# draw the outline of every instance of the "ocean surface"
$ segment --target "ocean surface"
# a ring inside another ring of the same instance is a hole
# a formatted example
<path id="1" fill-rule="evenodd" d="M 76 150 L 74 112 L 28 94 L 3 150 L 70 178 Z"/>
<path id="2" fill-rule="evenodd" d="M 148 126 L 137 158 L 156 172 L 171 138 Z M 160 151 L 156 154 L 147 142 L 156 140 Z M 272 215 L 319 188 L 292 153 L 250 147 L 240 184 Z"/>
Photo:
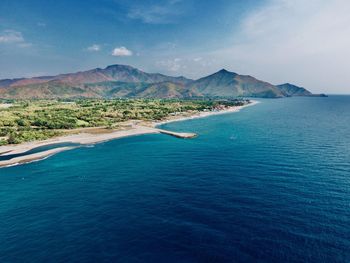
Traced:
<path id="1" fill-rule="evenodd" d="M 180 139 L 164 135 L 148 135 L 126 138 L 60 153 L 44 160 L 24 165 L 0 169 L 0 262 L 350 262 L 350 96 L 331 96 L 327 98 L 294 98 L 263 100 L 257 105 L 246 108 L 240 112 L 166 124 L 163 128 L 176 131 L 197 132 L 199 137 L 189 140 Z"/>

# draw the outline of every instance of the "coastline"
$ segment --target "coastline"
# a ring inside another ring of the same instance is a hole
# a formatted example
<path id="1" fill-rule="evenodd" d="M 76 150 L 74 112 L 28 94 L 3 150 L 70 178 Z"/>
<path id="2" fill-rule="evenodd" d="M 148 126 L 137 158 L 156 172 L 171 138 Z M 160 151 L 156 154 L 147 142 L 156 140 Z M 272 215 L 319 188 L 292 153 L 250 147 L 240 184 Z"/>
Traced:
<path id="1" fill-rule="evenodd" d="M 0 162 L 0 168 L 13 166 L 22 164 L 27 163 L 43 160 L 51 156 L 60 152 L 69 150 L 77 148 L 78 147 L 61 147 L 57 148 L 32 154 L 26 156 L 16 157 L 9 160 L 1 161 Z"/>
<path id="2" fill-rule="evenodd" d="M 169 117 L 168 119 L 158 122 L 154 122 L 155 127 L 157 127 L 161 125 L 173 122 L 184 121 L 193 119 L 209 117 L 212 116 L 225 114 L 230 113 L 238 112 L 242 109 L 248 107 L 253 106 L 261 102 L 254 100 L 249 100 L 252 101 L 248 104 L 241 106 L 237 106 L 231 107 L 228 109 L 217 111 L 212 112 L 214 111 L 199 112 L 199 113 L 184 117 L 185 116 L 173 117 Z"/>
<path id="3" fill-rule="evenodd" d="M 180 138 L 192 138 L 197 135 L 193 133 L 178 133 L 157 128 L 161 125 L 168 123 L 188 120 L 192 119 L 201 118 L 229 113 L 238 112 L 242 109 L 259 103 L 259 101 L 251 100 L 251 103 L 241 106 L 236 106 L 223 110 L 211 112 L 201 112 L 187 116 L 173 116 L 169 117 L 165 120 L 157 122 L 146 123 L 143 125 L 138 124 L 139 121 L 131 123 L 131 128 L 126 130 L 119 130 L 106 133 L 90 134 L 92 133 L 82 132 L 77 134 L 65 135 L 41 141 L 26 142 L 26 143 L 15 145 L 10 145 L 0 146 L 0 156 L 7 157 L 5 156 L 16 154 L 23 154 L 26 152 L 39 147 L 62 143 L 74 143 L 82 145 L 87 145 L 99 143 L 115 139 L 146 134 L 155 134 L 159 133 L 166 134 Z M 7 167 L 40 160 L 47 158 L 57 153 L 77 148 L 78 146 L 70 147 L 64 146 L 36 153 L 21 156 L 6 160 L 0 161 L 0 168 Z"/>

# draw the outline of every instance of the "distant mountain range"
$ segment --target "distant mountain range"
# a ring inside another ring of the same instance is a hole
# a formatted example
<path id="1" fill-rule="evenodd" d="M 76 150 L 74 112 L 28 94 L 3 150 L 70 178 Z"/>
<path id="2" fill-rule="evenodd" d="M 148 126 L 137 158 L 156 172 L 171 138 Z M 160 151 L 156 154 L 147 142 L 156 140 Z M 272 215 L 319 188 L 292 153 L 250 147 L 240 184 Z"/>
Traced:
<path id="1" fill-rule="evenodd" d="M 211 75 L 196 80 L 192 80 L 184 77 L 172 77 L 157 73 L 147 73 L 127 65 L 112 65 L 103 69 L 99 68 L 75 73 L 63 74 L 55 76 L 46 76 L 30 78 L 8 79 L 0 80 L 0 98 L 11 99 L 28 99 L 35 98 L 42 99 L 65 98 L 222 98 L 245 97 L 278 98 L 294 96 L 326 96 L 323 94 L 314 94 L 303 88 L 288 83 L 279 85 L 274 85 L 257 79 L 251 76 L 237 74 L 223 69 Z"/>

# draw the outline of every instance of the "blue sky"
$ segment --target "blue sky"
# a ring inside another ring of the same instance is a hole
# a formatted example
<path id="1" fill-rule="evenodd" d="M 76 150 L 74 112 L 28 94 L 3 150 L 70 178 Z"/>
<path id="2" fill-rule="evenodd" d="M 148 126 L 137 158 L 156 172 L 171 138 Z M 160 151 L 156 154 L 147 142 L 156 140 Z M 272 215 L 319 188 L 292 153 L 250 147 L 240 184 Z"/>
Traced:
<path id="1" fill-rule="evenodd" d="M 71 72 L 106 66 L 112 64 L 128 64 L 150 72 L 159 72 L 172 75 L 183 75 L 193 78 L 197 78 L 224 68 L 243 74 L 249 74 L 272 83 L 292 82 L 318 92 L 350 93 L 350 78 L 348 73 L 350 57 L 348 49 L 350 42 L 349 18 L 350 2 L 343 0 L 326 1 L 318 0 L 303 1 L 299 0 L 217 0 L 213 1 L 187 0 L 146 0 L 142 1 L 112 0 L 59 0 L 0 0 L 0 78 L 26 77 Z"/>

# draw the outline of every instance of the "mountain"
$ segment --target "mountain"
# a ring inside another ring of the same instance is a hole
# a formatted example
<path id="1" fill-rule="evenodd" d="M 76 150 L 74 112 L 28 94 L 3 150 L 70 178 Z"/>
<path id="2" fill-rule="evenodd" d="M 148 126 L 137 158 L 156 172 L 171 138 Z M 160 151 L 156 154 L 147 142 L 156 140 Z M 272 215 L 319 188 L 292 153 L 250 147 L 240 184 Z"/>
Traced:
<path id="1" fill-rule="evenodd" d="M 185 86 L 185 85 L 177 83 L 169 82 L 161 82 L 159 83 L 155 83 L 150 85 L 145 89 L 137 93 L 135 96 L 139 98 L 179 98 L 190 97 L 187 95 L 187 90 Z"/>
<path id="2" fill-rule="evenodd" d="M 0 80 L 0 88 L 3 87 L 7 87 L 21 79 L 4 79 Z"/>
<path id="3" fill-rule="evenodd" d="M 286 84 L 277 85 L 276 87 L 280 89 L 285 96 L 309 96 L 313 94 L 304 88 L 289 83 L 284 83 Z"/>
<path id="4" fill-rule="evenodd" d="M 87 71 L 75 73 L 59 75 L 55 78 L 63 82 L 75 84 L 90 83 L 95 83 L 105 81 L 135 82 L 154 83 L 168 81 L 176 83 L 180 83 L 184 84 L 192 81 L 183 77 L 172 77 L 157 73 L 146 73 L 138 69 L 125 65 L 112 65 L 102 69 L 99 68 Z"/>
<path id="5" fill-rule="evenodd" d="M 288 97 L 295 96 L 320 96 L 324 97 L 327 95 L 323 94 L 313 94 L 309 91 L 302 87 L 297 86 L 289 83 L 285 83 L 285 84 L 276 85 L 277 89 L 278 87 L 284 95 L 284 96 Z"/>
<path id="6" fill-rule="evenodd" d="M 223 69 L 213 74 L 208 76 L 197 80 L 189 84 L 189 89 L 196 93 L 200 94 L 205 97 L 260 97 L 273 98 L 284 97 L 283 93 L 279 89 L 273 85 L 269 83 L 255 79 L 254 77 L 241 75 Z"/>
<path id="7" fill-rule="evenodd" d="M 174 98 L 216 98 L 239 97 L 252 97 L 275 98 L 290 96 L 311 96 L 312 94 L 304 89 L 290 84 L 286 84 L 275 86 L 267 82 L 262 81 L 250 76 L 237 74 L 223 69 L 215 73 L 197 80 L 193 80 L 182 77 L 174 77 L 156 73 L 147 73 L 138 69 L 125 65 L 111 65 L 103 69 L 99 68 L 74 73 L 62 74 L 54 76 L 46 76 L 30 78 L 8 79 L 0 80 L 0 98 L 28 99 L 31 98 L 46 99 L 59 98 Z"/>
<path id="8" fill-rule="evenodd" d="M 62 74 L 55 76 L 45 76 L 41 77 L 27 78 L 8 80 L 3 80 L 4 83 L 9 83 L 9 86 L 23 86 L 33 84 L 45 83 L 51 81 L 59 81 L 63 83 L 68 83 L 71 85 L 76 85 L 88 83 L 95 83 L 109 81 L 134 82 L 139 82 L 152 83 L 168 81 L 185 84 L 192 81 L 183 77 L 172 77 L 157 73 L 146 73 L 130 66 L 124 65 L 112 65 L 107 67 L 104 69 L 98 68 L 86 71 L 78 72 L 74 73 Z M 0 79 L 0 85 L 2 82 Z"/>

